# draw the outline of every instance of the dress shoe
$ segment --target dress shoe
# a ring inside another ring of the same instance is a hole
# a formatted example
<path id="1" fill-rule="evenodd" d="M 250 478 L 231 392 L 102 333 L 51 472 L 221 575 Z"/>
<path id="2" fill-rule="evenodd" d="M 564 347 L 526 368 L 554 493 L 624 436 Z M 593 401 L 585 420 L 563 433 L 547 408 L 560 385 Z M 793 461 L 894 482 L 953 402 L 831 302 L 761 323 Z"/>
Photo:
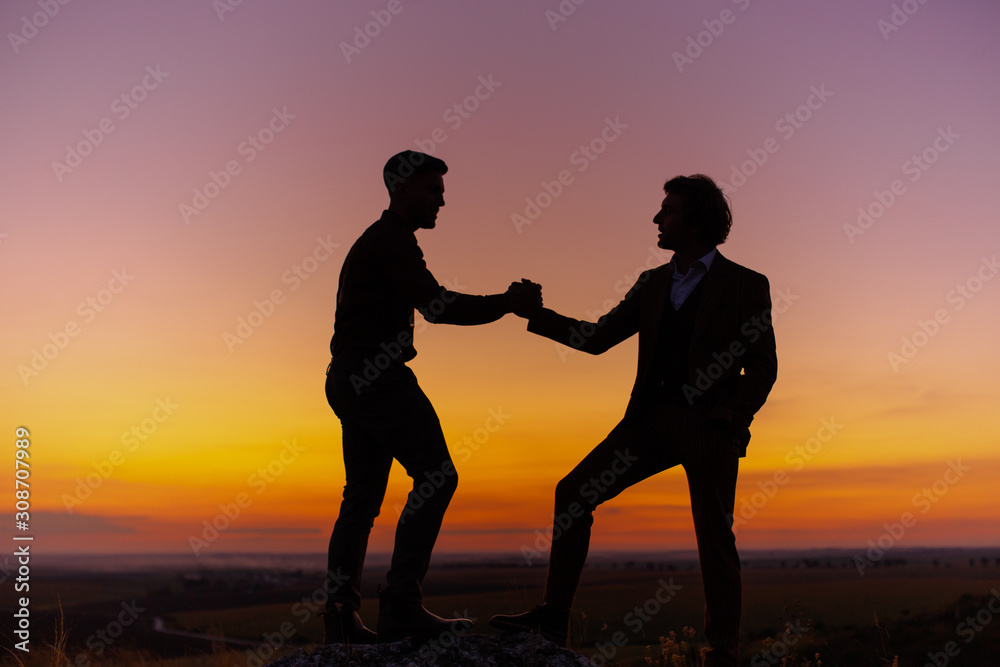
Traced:
<path id="1" fill-rule="evenodd" d="M 358 612 L 344 608 L 342 604 L 337 604 L 335 609 L 321 612 L 324 624 L 324 644 L 342 643 L 347 644 L 376 644 L 376 633 L 367 628 L 363 623 Z"/>
<path id="2" fill-rule="evenodd" d="M 568 610 L 561 610 L 546 604 L 542 604 L 527 612 L 516 615 L 497 615 L 492 617 L 489 622 L 492 627 L 511 632 L 537 632 L 547 639 L 562 647 L 566 647 L 568 636 L 569 614 Z"/>
<path id="3" fill-rule="evenodd" d="M 732 654 L 718 650 L 712 649 L 705 653 L 705 667 L 739 667 L 739 659 Z"/>
<path id="4" fill-rule="evenodd" d="M 380 606 L 378 620 L 378 643 L 386 643 L 398 641 L 409 637 L 421 639 L 425 639 L 446 634 L 457 635 L 471 628 L 474 622 L 465 618 L 442 618 L 428 611 L 423 605 L 419 596 L 398 595 L 391 590 L 379 590 Z"/>

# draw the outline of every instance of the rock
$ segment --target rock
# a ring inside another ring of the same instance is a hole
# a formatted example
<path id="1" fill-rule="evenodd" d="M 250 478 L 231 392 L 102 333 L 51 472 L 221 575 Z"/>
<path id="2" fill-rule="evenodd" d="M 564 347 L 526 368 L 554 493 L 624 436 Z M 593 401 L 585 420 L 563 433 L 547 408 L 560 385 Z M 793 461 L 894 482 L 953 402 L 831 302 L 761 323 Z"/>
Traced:
<path id="1" fill-rule="evenodd" d="M 311 650 L 300 649 L 271 663 L 270 667 L 511 667 L 593 667 L 593 663 L 582 655 L 561 647 L 535 634 L 523 634 L 449 636 L 424 642 L 409 640 L 372 646 L 335 644 L 315 646 Z"/>

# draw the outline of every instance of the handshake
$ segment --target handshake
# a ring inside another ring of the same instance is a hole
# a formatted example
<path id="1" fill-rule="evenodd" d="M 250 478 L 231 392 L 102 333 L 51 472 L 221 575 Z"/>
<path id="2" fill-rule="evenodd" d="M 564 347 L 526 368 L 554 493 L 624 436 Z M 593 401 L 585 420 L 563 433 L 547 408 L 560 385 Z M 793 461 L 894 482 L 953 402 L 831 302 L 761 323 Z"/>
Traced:
<path id="1" fill-rule="evenodd" d="M 543 308 L 542 286 L 523 278 L 520 282 L 514 282 L 510 285 L 505 294 L 510 304 L 510 311 L 522 318 L 529 318 Z"/>

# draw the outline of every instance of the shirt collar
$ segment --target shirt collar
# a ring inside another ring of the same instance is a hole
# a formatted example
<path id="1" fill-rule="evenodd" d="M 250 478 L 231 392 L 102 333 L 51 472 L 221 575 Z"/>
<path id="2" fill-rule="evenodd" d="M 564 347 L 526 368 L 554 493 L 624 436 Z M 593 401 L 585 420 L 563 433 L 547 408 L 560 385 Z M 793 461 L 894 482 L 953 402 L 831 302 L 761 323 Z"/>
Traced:
<path id="1" fill-rule="evenodd" d="M 689 271 L 699 264 L 704 267 L 704 273 L 708 272 L 717 254 L 717 248 L 713 248 L 708 252 L 697 260 L 689 267 Z M 677 266 L 675 260 L 675 256 L 671 258 L 670 263 L 673 269 L 673 274 L 676 276 L 682 275 L 677 272 Z"/>
<path id="2" fill-rule="evenodd" d="M 380 221 L 388 222 L 401 228 L 410 233 L 415 235 L 412 229 L 409 228 L 405 219 L 397 213 L 388 209 L 384 209 L 380 218 Z"/>

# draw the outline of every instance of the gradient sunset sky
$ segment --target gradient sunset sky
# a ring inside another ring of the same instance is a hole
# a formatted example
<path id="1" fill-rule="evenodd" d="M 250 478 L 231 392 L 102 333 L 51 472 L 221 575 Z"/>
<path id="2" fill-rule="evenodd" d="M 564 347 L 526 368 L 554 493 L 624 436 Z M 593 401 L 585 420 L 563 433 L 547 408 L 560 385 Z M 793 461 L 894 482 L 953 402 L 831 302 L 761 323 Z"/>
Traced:
<path id="1" fill-rule="evenodd" d="M 547 307 L 593 320 L 616 303 L 643 269 L 666 262 L 652 222 L 668 177 L 703 172 L 725 184 L 734 212 L 734 230 L 721 253 L 769 276 L 775 307 L 780 377 L 756 421 L 737 490 L 738 544 L 745 549 L 835 547 L 863 551 L 907 511 L 916 518 L 897 543 L 905 546 L 1000 545 L 999 425 L 1000 229 L 997 210 L 1000 5 L 986 0 L 804 2 L 796 0 L 466 2 L 458 0 L 101 2 L 9 1 L 0 5 L 2 122 L 0 253 L 3 452 L 13 459 L 16 426 L 30 428 L 31 522 L 38 552 L 192 552 L 192 536 L 205 540 L 200 552 L 325 551 L 344 485 L 339 424 L 323 393 L 338 273 L 349 246 L 388 203 L 379 170 L 390 155 L 407 147 L 432 152 L 450 165 L 438 227 L 417 234 L 430 269 L 442 283 L 471 294 L 497 293 L 524 276 L 542 284 Z M 551 526 L 553 486 L 621 419 L 635 373 L 636 339 L 595 358 L 526 333 L 524 321 L 512 315 L 485 327 L 419 326 L 413 368 L 439 415 L 461 477 L 437 549 L 516 554 Z M 635 487 L 597 511 L 593 549 L 694 549 L 684 471 L 675 468 Z M 396 465 L 370 549 L 386 551 L 410 481 Z M 0 481 L 5 532 L 14 533 L 13 474 Z M 214 537 L 206 523 L 228 526 Z"/>

